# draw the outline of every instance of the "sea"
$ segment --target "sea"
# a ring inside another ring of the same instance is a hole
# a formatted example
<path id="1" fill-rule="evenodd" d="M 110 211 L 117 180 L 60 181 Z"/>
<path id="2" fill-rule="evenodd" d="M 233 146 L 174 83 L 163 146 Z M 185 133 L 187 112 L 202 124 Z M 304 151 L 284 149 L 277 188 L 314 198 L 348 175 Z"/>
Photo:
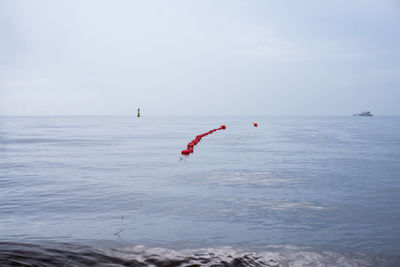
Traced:
<path id="1" fill-rule="evenodd" d="M 328 116 L 324 117 L 198 116 L 141 116 L 1 116 L 0 121 L 0 266 L 400 266 L 400 117 L 388 117 Z M 202 138 L 191 155 L 185 156 L 180 153 L 198 135 L 223 125 L 227 127 Z"/>

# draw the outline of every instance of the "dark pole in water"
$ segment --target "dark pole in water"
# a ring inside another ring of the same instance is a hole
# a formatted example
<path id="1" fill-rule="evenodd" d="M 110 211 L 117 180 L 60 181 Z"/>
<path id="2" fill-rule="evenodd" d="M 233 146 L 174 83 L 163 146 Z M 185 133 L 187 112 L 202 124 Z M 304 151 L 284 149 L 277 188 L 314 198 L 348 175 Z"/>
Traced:
<path id="1" fill-rule="evenodd" d="M 140 117 L 140 108 L 138 108 L 137 118 L 138 117 Z"/>

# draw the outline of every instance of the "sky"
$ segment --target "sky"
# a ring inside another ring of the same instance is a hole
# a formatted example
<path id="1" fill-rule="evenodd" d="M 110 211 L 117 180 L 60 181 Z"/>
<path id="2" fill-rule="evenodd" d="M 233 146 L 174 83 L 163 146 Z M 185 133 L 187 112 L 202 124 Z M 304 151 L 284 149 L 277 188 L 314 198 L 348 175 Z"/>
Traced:
<path id="1" fill-rule="evenodd" d="M 278 116 L 351 115 L 368 109 L 376 115 L 400 115 L 400 1 L 394 0 L 314 0 L 304 1 L 230 0 L 108 1 L 71 0 L 47 1 L 0 0 L 0 115 L 134 115 L 139 106 L 143 115 L 255 115 Z"/>

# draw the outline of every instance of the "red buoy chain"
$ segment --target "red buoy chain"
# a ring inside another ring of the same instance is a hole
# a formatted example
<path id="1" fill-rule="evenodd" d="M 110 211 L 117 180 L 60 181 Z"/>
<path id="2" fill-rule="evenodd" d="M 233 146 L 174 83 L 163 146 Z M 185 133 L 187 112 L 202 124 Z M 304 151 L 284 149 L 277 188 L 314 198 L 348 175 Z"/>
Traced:
<path id="1" fill-rule="evenodd" d="M 216 129 L 211 130 L 207 132 L 196 136 L 191 142 L 187 144 L 187 149 L 181 151 L 181 154 L 186 155 L 187 155 L 194 152 L 193 151 L 194 146 L 198 144 L 203 137 L 213 133 L 214 132 L 218 130 L 222 130 L 226 129 L 226 127 L 225 125 L 221 125 L 221 127 Z"/>

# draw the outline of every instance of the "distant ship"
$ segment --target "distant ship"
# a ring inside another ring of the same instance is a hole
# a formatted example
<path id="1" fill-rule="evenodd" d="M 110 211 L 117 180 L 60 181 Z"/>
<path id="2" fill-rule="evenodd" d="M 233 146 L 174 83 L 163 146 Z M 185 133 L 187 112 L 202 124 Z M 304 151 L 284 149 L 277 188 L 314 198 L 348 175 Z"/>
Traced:
<path id="1" fill-rule="evenodd" d="M 366 112 L 362 112 L 358 114 L 354 114 L 354 116 L 373 116 L 373 114 L 369 111 L 364 111 Z"/>

